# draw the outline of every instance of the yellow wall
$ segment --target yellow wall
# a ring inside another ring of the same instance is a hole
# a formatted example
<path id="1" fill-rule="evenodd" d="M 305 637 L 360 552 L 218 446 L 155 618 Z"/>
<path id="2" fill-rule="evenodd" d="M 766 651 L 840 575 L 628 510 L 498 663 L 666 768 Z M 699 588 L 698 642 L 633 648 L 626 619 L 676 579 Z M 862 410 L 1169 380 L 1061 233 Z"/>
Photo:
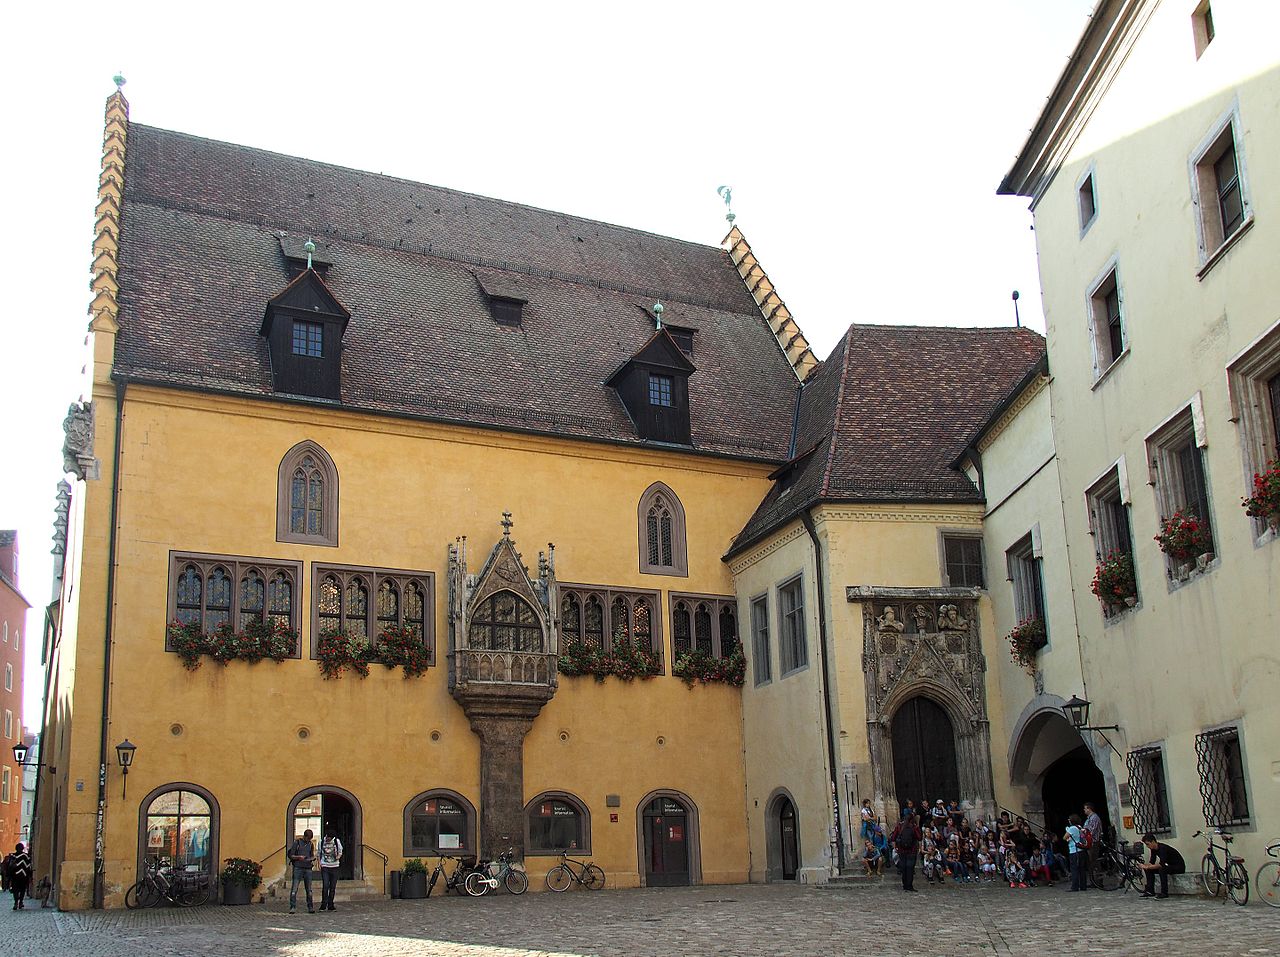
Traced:
<path id="1" fill-rule="evenodd" d="M 402 861 L 402 810 L 413 795 L 441 786 L 478 800 L 478 743 L 447 687 L 447 546 L 459 535 L 468 536 L 474 573 L 501 532 L 497 519 L 510 509 L 527 565 L 554 540 L 560 581 L 731 595 L 731 579 L 719 557 L 765 492 L 767 468 L 703 457 L 559 441 L 285 405 L 136 387 L 127 392 L 123 432 L 110 745 L 128 737 L 138 748 L 124 801 L 112 750 L 105 839 L 108 907 L 118 904 L 135 871 L 139 800 L 154 787 L 187 780 L 213 791 L 222 810 L 220 856 L 264 857 L 284 843 L 289 800 L 306 787 L 331 784 L 354 793 L 363 806 L 364 842 Z M 525 799 L 547 789 L 570 791 L 591 809 L 594 857 L 616 887 L 638 883 L 636 805 L 652 789 L 671 788 L 687 794 L 700 808 L 703 880 L 736 881 L 747 877 L 739 691 L 724 687 L 688 687 L 669 675 L 630 684 L 569 677 L 535 723 L 525 747 Z M 222 667 L 208 660 L 193 674 L 163 650 L 170 550 L 305 561 L 301 600 L 304 659 Z M 368 678 L 325 681 L 308 655 L 312 561 L 435 572 L 437 667 L 416 681 L 374 665 Z M 99 561 L 73 601 L 61 655 L 75 660 L 78 746 L 70 751 L 66 780 L 86 782 L 74 803 L 62 883 L 64 908 L 89 904 L 84 878 L 92 864 L 98 717 L 92 649 L 100 648 L 104 580 Z M 331 454 L 340 477 L 340 547 L 334 548 L 276 542 L 276 471 L 284 453 L 302 439 L 313 439 Z M 689 578 L 639 574 L 636 503 L 646 487 L 660 479 L 680 496 L 687 518 Z M 85 518 L 99 555 L 108 522 L 100 510 Z M 107 497 L 105 476 L 86 496 L 91 512 Z M 529 871 L 536 887 L 549 860 L 530 858 Z M 664 594 L 662 628 L 670 670 L 670 635 Z M 278 853 L 266 863 L 265 874 L 284 869 Z M 621 808 L 605 807 L 605 794 L 620 795 Z M 381 864 L 369 856 L 365 867 L 380 878 Z"/>

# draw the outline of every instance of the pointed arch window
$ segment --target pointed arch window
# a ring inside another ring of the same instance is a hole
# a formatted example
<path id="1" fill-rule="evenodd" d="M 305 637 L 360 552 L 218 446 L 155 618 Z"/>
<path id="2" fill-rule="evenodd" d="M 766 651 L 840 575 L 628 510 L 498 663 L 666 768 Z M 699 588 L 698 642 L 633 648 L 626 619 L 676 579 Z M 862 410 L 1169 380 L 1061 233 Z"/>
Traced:
<path id="1" fill-rule="evenodd" d="M 665 483 L 657 482 L 650 486 L 639 499 L 638 514 L 639 565 L 641 573 L 688 577 L 685 515 L 683 507 L 675 493 Z"/>
<path id="2" fill-rule="evenodd" d="M 297 444 L 286 453 L 279 466 L 277 494 L 277 541 L 330 546 L 338 545 L 338 474 L 330 456 L 314 441 L 306 440 Z"/>
<path id="3" fill-rule="evenodd" d="M 242 632 L 254 622 L 271 621 L 282 628 L 297 632 L 300 627 L 300 610 L 296 601 L 302 568 L 301 563 L 197 554 L 170 553 L 168 620 L 198 626 L 205 634 L 224 628 Z M 300 652 L 295 644 L 295 657 Z"/>
<path id="4" fill-rule="evenodd" d="M 660 623 L 660 592 L 616 589 L 600 586 L 560 583 L 560 638 L 562 649 L 577 645 L 607 652 L 626 644 L 651 652 L 657 659 L 656 673 L 662 673 L 663 650 Z"/>
<path id="5" fill-rule="evenodd" d="M 471 649 L 503 651 L 538 652 L 543 650 L 543 632 L 539 618 L 528 602 L 511 591 L 502 590 L 484 599 L 473 613 L 468 632 L 468 644 Z"/>
<path id="6" fill-rule="evenodd" d="M 320 636 L 339 632 L 376 643 L 381 633 L 392 627 L 401 627 L 418 636 L 430 653 L 434 666 L 434 575 L 430 573 L 348 566 L 317 564 L 313 564 L 313 595 L 311 655 L 315 657 Z"/>
<path id="7" fill-rule="evenodd" d="M 686 595 L 672 593 L 670 597 L 672 619 L 673 655 L 695 652 L 716 658 L 728 658 L 740 649 L 738 631 L 736 598 L 730 596 Z"/>

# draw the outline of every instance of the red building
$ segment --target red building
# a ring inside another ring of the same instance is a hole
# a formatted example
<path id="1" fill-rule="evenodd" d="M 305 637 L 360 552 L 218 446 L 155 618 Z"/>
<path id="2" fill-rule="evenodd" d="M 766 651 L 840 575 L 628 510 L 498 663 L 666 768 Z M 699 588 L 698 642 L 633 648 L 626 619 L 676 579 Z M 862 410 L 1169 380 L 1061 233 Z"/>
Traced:
<path id="1" fill-rule="evenodd" d="M 30 606 L 18 589 L 18 557 L 17 534 L 15 530 L 0 530 L 0 802 L 0 848 L 9 851 L 20 838 L 22 795 L 22 770 L 14 760 L 13 747 L 23 739 L 22 707 L 23 687 L 23 660 L 27 610 Z"/>

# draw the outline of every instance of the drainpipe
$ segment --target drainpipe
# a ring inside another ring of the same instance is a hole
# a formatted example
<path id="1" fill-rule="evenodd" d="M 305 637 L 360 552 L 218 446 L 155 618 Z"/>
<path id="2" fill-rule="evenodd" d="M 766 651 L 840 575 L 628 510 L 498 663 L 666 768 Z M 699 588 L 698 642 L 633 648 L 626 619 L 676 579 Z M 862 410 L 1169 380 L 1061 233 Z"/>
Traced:
<path id="1" fill-rule="evenodd" d="M 104 828 L 108 750 L 108 725 L 114 619 L 114 583 L 116 566 L 118 505 L 120 485 L 121 445 L 124 401 L 127 385 L 124 381 L 118 381 L 116 387 L 117 403 L 114 436 L 114 456 L 108 556 L 104 637 L 104 652 L 97 811 L 95 827 L 94 874 L 92 908 L 100 909 L 104 908 L 105 890 Z"/>
<path id="2" fill-rule="evenodd" d="M 837 865 L 842 869 L 845 865 L 840 808 L 840 797 L 836 751 L 832 714 L 829 669 L 829 647 L 828 632 L 825 614 L 825 579 L 821 547 L 810 512 L 806 510 L 800 517 L 814 546 L 819 634 L 822 657 L 822 692 L 832 798 L 832 806 L 836 836 Z"/>

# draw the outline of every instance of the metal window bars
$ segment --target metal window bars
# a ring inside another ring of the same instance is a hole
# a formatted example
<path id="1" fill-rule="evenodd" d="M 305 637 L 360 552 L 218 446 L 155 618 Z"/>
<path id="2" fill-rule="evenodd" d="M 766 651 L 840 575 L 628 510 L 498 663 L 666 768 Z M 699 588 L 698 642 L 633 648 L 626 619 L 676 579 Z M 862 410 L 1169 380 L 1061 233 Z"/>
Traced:
<path id="1" fill-rule="evenodd" d="M 1140 833 L 1150 832 L 1156 834 L 1169 833 L 1171 829 L 1166 788 L 1163 772 L 1163 755 L 1160 747 L 1148 747 L 1130 751 L 1126 757 L 1129 779 L 1129 790 L 1135 822 L 1135 829 Z"/>
<path id="2" fill-rule="evenodd" d="M 1200 790 L 1205 821 L 1208 826 L 1219 827 L 1247 825 L 1250 819 L 1245 789 L 1238 728 L 1230 727 L 1200 733 L 1195 739 Z"/>

